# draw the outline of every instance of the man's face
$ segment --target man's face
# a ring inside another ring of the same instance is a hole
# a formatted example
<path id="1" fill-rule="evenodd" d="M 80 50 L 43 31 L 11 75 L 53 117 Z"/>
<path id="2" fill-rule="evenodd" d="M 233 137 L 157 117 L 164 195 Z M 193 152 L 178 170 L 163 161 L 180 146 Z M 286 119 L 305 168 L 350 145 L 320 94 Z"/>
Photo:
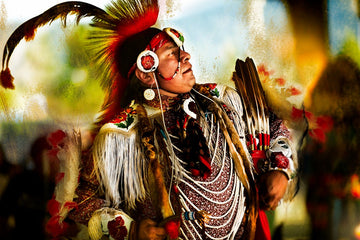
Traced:
<path id="1" fill-rule="evenodd" d="M 189 61 L 190 59 L 190 54 L 186 52 L 181 50 L 179 52 L 179 48 L 174 42 L 168 42 L 156 51 L 159 59 L 159 65 L 156 74 L 160 89 L 162 89 L 162 93 L 166 95 L 174 96 L 178 94 L 185 93 L 189 92 L 195 84 L 195 78 L 193 74 L 192 67 Z M 163 78 L 171 78 L 174 74 L 178 66 L 179 60 L 180 58 L 180 64 L 180 68 L 178 72 L 174 78 L 170 80 L 166 80 Z M 160 72 L 161 76 L 157 73 Z"/>

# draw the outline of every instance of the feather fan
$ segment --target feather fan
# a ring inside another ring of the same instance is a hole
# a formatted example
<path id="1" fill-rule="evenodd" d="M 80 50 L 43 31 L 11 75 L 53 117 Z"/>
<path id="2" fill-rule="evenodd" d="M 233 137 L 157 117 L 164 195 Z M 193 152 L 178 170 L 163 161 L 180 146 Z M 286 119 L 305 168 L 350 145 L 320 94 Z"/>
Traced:
<path id="1" fill-rule="evenodd" d="M 238 59 L 236 63 L 235 71 L 233 75 L 233 80 L 235 84 L 237 90 L 243 101 L 245 113 L 245 116 L 247 121 L 249 132 L 252 138 L 257 136 L 260 142 L 260 146 L 261 150 L 268 147 L 269 143 L 269 110 L 266 101 L 265 96 L 258 74 L 255 64 L 251 58 L 247 58 L 245 62 Z M 256 149 L 256 145 L 255 140 L 251 140 L 252 145 L 252 149 Z"/>

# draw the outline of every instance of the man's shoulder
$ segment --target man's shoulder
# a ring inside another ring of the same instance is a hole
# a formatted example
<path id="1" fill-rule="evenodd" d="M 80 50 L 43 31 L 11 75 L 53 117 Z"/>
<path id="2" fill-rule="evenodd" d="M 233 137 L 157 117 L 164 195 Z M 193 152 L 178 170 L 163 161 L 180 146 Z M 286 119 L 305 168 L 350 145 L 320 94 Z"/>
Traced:
<path id="1" fill-rule="evenodd" d="M 138 119 L 136 110 L 137 104 L 132 104 L 122 109 L 116 114 L 114 118 L 107 123 L 102 126 L 100 132 L 102 133 L 107 132 L 111 132 L 130 133 L 134 128 L 137 125 Z"/>
<path id="2" fill-rule="evenodd" d="M 138 113 L 137 109 L 139 106 L 134 100 L 130 105 L 126 107 L 121 109 L 115 116 L 114 118 L 102 126 L 99 133 L 115 132 L 122 133 L 120 134 L 130 135 L 136 133 L 136 131 L 138 123 Z M 146 105 L 143 105 L 144 108 L 148 117 L 151 118 L 156 117 L 160 112 L 160 110 Z"/>

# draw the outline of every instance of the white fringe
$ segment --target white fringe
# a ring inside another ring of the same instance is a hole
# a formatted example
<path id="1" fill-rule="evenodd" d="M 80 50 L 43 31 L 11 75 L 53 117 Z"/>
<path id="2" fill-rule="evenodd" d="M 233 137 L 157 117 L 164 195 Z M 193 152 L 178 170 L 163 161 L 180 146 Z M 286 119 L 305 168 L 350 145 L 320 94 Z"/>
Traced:
<path id="1" fill-rule="evenodd" d="M 104 125 L 94 142 L 94 148 L 92 152 L 94 161 L 97 165 L 100 174 L 99 179 L 105 193 L 106 199 L 111 202 L 114 207 L 118 207 L 120 203 L 125 202 L 126 206 L 134 209 L 136 200 L 141 200 L 145 198 L 147 186 L 147 164 L 141 152 L 141 148 L 138 141 L 136 131 L 132 130 L 126 134 L 114 125 L 110 123 L 105 125 Z"/>
<path id="2" fill-rule="evenodd" d="M 80 170 L 81 150 L 81 135 L 79 131 L 73 130 L 72 134 L 67 134 L 67 136 L 64 140 L 64 148 L 60 149 L 57 155 L 59 162 L 59 172 L 64 173 L 64 178 L 56 185 L 55 190 L 55 199 L 61 204 L 60 209 L 59 215 L 64 219 L 68 213 L 69 209 L 64 207 L 65 202 L 72 202 L 75 195 L 75 190 L 78 185 L 78 179 Z"/>

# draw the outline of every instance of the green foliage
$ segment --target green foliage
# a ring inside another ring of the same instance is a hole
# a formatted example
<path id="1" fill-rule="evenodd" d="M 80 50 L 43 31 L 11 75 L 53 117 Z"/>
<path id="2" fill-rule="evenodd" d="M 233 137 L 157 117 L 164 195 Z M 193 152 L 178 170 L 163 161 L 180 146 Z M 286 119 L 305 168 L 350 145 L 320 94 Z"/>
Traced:
<path id="1" fill-rule="evenodd" d="M 90 60 L 91 57 L 86 50 L 87 27 L 82 26 L 76 27 L 66 35 L 65 44 L 64 58 L 60 64 L 61 70 L 54 82 L 49 87 L 47 97 L 49 101 L 49 109 L 56 109 L 57 113 L 55 114 L 69 114 L 71 115 L 94 114 L 99 110 L 103 97 L 103 93 L 98 82 L 95 77 L 96 73 L 92 71 L 95 69 Z"/>
<path id="2" fill-rule="evenodd" d="M 359 41 L 354 33 L 347 33 L 347 35 L 340 51 L 340 55 L 345 55 L 351 58 L 356 62 L 359 67 L 360 65 L 360 52 Z"/>

